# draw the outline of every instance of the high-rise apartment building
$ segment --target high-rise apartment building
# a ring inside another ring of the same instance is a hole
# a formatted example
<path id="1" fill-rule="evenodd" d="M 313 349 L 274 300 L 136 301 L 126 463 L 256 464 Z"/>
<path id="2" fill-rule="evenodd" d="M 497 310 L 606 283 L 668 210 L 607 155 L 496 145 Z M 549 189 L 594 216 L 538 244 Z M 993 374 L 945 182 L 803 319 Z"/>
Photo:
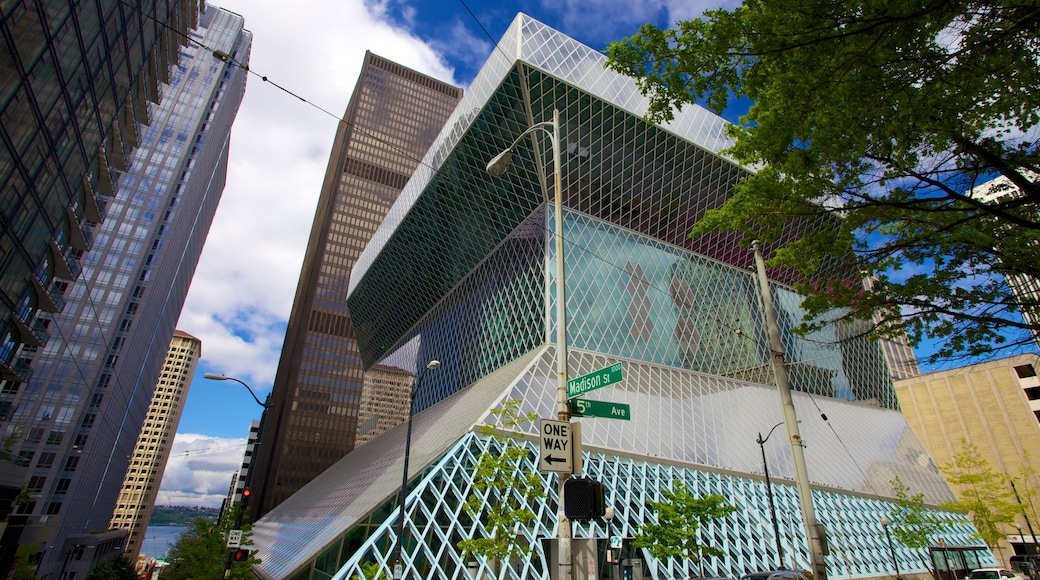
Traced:
<path id="1" fill-rule="evenodd" d="M 128 530 L 128 537 L 123 552 L 134 562 L 140 551 L 170 453 L 195 369 L 201 354 L 201 340 L 176 329 L 171 343 L 144 422 L 120 491 L 117 504 L 111 520 L 111 528 Z"/>
<path id="2" fill-rule="evenodd" d="M 829 550 L 814 578 L 924 574 L 929 552 L 886 546 L 881 521 L 896 505 L 892 482 L 896 476 L 933 506 L 955 497 L 898 409 L 890 372 L 878 344 L 846 329 L 826 327 L 805 337 L 792 331 L 804 314 L 799 296 L 780 272 L 771 272 L 771 291 L 798 423 L 789 422 L 773 370 L 759 280 L 749 250 L 728 232 L 689 239 L 690 226 L 727 199 L 745 169 L 720 153 L 730 145 L 724 120 L 697 106 L 684 106 L 674 121 L 659 127 L 643 120 L 647 105 L 635 82 L 603 67 L 605 56 L 524 15 L 516 17 L 352 269 L 347 301 L 365 370 L 395 367 L 417 378 L 413 428 L 400 424 L 357 448 L 258 520 L 253 530 L 261 563 L 253 570 L 266 580 L 369 576 L 374 562 L 389 578 L 400 556 L 402 579 L 456 578 L 473 561 L 476 576 L 558 579 L 559 480 L 541 444 L 539 421 L 513 426 L 494 412 L 506 401 L 545 420 L 558 417 L 558 284 L 566 286 L 567 379 L 618 367 L 617 379 L 581 396 L 601 408 L 580 418 L 583 475 L 602 482 L 613 520 L 572 521 L 572 578 L 731 576 L 778 566 L 807 569 L 811 562 L 792 450 L 804 451 L 816 522 L 824 529 Z M 497 494 L 474 486 L 474 464 L 483 452 L 500 453 L 500 442 L 483 434 L 485 425 L 505 433 L 528 451 L 504 477 L 537 474 L 546 497 L 527 500 L 534 519 L 510 530 L 519 544 L 533 548 L 533 556 L 497 562 L 460 551 L 460 540 L 483 536 Z M 738 511 L 698 529 L 723 555 L 705 559 L 701 571 L 689 558 L 650 558 L 629 541 L 654 515 L 645 507 L 678 480 L 695 495 L 720 494 Z M 966 516 L 933 508 L 930 512 L 952 524 L 941 538 L 947 545 L 974 545 L 992 563 Z M 506 173 L 487 171 L 488 162 L 511 146 L 512 164 Z M 559 114 L 559 148 L 547 137 L 555 112 Z M 607 549 L 607 536 L 621 537 L 620 555 Z M 563 203 L 562 230 L 556 230 L 556 193 Z M 472 517 L 464 504 L 473 493 L 481 510 Z M 402 514 L 397 500 L 403 474 L 407 483 Z M 557 233 L 563 234 L 564 269 L 556 248 Z M 760 447 L 757 440 L 776 426 L 773 436 Z M 764 454 L 772 486 L 764 478 Z"/>
<path id="3" fill-rule="evenodd" d="M 1014 484 L 1021 498 L 1029 499 L 1025 512 L 1030 521 L 1018 519 L 1017 524 L 1040 533 L 1040 520 L 1036 511 L 1035 499 L 1040 497 L 1040 355 L 1025 354 L 947 370 L 928 373 L 909 379 L 896 381 L 895 388 L 903 413 L 932 458 L 941 465 L 949 464 L 971 444 L 976 448 L 981 457 L 995 472 L 1005 474 Z M 1010 535 L 1018 531 L 1011 526 L 1005 526 L 1004 531 Z"/>
<path id="4" fill-rule="evenodd" d="M 462 90 L 367 52 L 353 96 L 336 135 L 309 240 L 279 362 L 252 487 L 258 515 L 267 512 L 354 448 L 364 376 L 344 292 L 351 270 L 357 258 L 460 99 Z"/>
<path id="5" fill-rule="evenodd" d="M 28 469 L 25 482 L 32 501 L 20 503 L 14 513 L 30 520 L 19 542 L 43 547 L 39 578 L 53 578 L 62 573 L 82 573 L 109 547 L 95 546 L 96 531 L 108 529 L 129 463 L 175 330 L 182 306 L 225 183 L 231 128 L 244 93 L 251 38 L 241 16 L 210 6 L 203 11 L 182 38 L 174 38 L 179 56 L 163 84 L 161 104 L 148 106 L 149 125 L 134 126 L 138 146 L 132 162 L 117 176 L 118 189 L 105 207 L 106 219 L 92 230 L 92 250 L 83 256 L 82 273 L 66 288 L 64 309 L 46 315 L 50 340 L 35 347 L 22 347 L 19 357 L 32 360 L 33 376 L 26 384 L 6 382 L 0 396 L 9 411 L 0 421 L 4 435 L 18 433 L 12 452 Z M 146 22 L 149 18 L 115 1 L 116 14 Z"/>

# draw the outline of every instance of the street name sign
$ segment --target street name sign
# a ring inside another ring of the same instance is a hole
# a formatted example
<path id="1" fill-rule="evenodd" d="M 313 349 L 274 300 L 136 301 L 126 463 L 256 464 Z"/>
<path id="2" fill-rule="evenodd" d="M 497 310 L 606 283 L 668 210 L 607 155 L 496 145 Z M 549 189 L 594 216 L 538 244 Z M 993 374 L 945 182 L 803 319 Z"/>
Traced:
<path id="1" fill-rule="evenodd" d="M 627 420 L 631 420 L 631 414 L 630 405 L 628 404 L 582 399 L 571 399 L 571 405 L 572 415 L 583 417 L 594 417 Z"/>
<path id="2" fill-rule="evenodd" d="M 570 422 L 546 419 L 540 419 L 540 445 L 539 470 L 545 472 L 573 473 L 573 455 L 571 426 Z"/>
<path id="3" fill-rule="evenodd" d="M 619 383 L 622 379 L 622 363 L 618 362 L 610 366 L 568 381 L 567 386 L 567 397 L 572 398 L 612 384 Z"/>

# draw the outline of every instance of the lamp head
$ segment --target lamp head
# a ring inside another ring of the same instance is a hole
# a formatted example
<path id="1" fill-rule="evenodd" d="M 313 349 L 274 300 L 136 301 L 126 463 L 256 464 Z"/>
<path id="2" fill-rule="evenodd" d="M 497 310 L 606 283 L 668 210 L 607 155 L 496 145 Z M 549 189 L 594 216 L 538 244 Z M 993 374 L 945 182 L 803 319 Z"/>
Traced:
<path id="1" fill-rule="evenodd" d="M 221 381 L 228 380 L 227 376 L 221 374 L 211 373 L 205 373 L 203 378 L 214 380 L 219 380 Z"/>
<path id="2" fill-rule="evenodd" d="M 497 155 L 488 162 L 486 166 L 486 171 L 494 177 L 499 177 L 506 173 L 511 162 L 512 153 L 511 149 L 506 149 Z"/>
<path id="3" fill-rule="evenodd" d="M 440 361 L 436 360 L 431 360 L 426 366 L 427 369 L 431 369 L 431 370 L 439 368 L 440 364 L 441 364 Z"/>
<path id="4" fill-rule="evenodd" d="M 887 517 L 883 516 L 880 519 L 880 523 L 883 527 L 887 527 L 891 522 L 890 521 Z"/>

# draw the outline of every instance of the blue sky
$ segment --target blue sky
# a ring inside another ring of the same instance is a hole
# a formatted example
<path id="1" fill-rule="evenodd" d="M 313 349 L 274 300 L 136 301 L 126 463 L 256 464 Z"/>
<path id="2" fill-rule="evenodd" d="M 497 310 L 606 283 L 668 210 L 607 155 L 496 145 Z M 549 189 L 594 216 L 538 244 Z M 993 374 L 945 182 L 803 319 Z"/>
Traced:
<path id="1" fill-rule="evenodd" d="M 247 92 L 233 130 L 228 181 L 178 327 L 202 340 L 202 358 L 193 382 L 157 503 L 218 506 L 241 456 L 250 421 L 260 418 L 261 409 L 239 383 L 205 380 L 204 372 L 232 375 L 250 385 L 261 401 L 270 390 L 337 121 L 348 102 L 367 50 L 465 89 L 511 21 L 520 10 L 596 49 L 633 33 L 646 21 L 665 26 L 678 20 L 698 17 L 707 8 L 735 6 L 733 1 L 640 0 L 534 1 L 443 0 L 366 2 L 337 0 L 298 0 L 292 3 L 272 0 L 216 0 L 212 3 L 242 15 L 254 35 Z M 287 94 L 271 83 L 276 83 L 301 98 Z"/>

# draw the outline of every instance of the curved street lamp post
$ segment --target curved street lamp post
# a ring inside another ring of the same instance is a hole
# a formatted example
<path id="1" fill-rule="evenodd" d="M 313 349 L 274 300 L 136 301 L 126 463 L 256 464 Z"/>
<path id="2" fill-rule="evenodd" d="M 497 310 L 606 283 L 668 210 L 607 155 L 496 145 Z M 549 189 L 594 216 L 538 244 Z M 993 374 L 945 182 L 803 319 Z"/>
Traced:
<path id="1" fill-rule="evenodd" d="M 777 553 L 778 569 L 784 569 L 783 556 L 781 541 L 772 488 L 766 455 L 764 449 L 764 445 L 768 440 L 776 428 L 784 424 L 784 422 L 780 422 L 773 426 L 763 439 L 761 432 L 758 433 L 758 437 L 756 441 L 759 445 L 761 450 L 767 493 L 775 539 Z"/>
<path id="2" fill-rule="evenodd" d="M 491 176 L 500 177 L 507 171 L 512 158 L 512 152 L 521 139 L 537 130 L 544 131 L 550 138 L 553 157 L 554 191 L 554 232 L 556 253 L 557 333 L 557 358 L 558 386 L 556 396 L 558 421 L 570 421 L 567 391 L 567 368 L 568 360 L 563 215 L 561 181 L 561 158 L 559 139 L 559 110 L 553 110 L 553 120 L 531 125 L 517 137 L 509 147 L 495 156 L 487 163 L 486 170 Z M 570 478 L 572 472 L 560 472 L 558 486 L 558 523 L 557 527 L 559 579 L 568 580 L 572 577 L 571 555 L 571 542 L 572 530 L 571 521 L 566 517 L 564 507 L 565 503 L 564 490 L 566 481 Z"/>
<path id="3" fill-rule="evenodd" d="M 212 380 L 223 381 L 229 380 L 239 383 L 247 389 L 254 399 L 264 410 L 264 415 L 271 406 L 271 404 L 262 402 L 248 384 L 237 378 L 215 373 L 204 373 L 204 378 Z M 225 561 L 224 574 L 225 579 L 230 577 L 231 566 L 234 554 L 237 550 L 234 548 L 228 548 Z M 235 515 L 235 520 L 233 526 L 233 530 L 241 530 L 244 508 L 241 504 Z M 248 490 L 249 480 L 253 470 L 251 466 L 244 483 L 244 489 Z M 263 426 L 263 417 L 262 415 L 258 438 Z"/>
<path id="4" fill-rule="evenodd" d="M 891 522 L 887 517 L 882 516 L 880 519 L 880 523 L 884 531 L 893 565 L 895 570 L 895 580 L 901 580 L 901 578 L 898 563 L 890 534 L 888 528 Z"/>
<path id="5" fill-rule="evenodd" d="M 397 558 L 394 569 L 394 579 L 399 580 L 403 575 L 403 541 L 405 514 L 405 503 L 407 487 L 413 412 L 413 404 L 415 395 L 427 371 L 437 369 L 441 363 L 436 360 L 431 360 L 421 371 L 409 391 L 407 427 L 406 432 L 402 481 L 398 496 L 399 506 L 397 537 L 397 548 L 396 552 Z"/>

